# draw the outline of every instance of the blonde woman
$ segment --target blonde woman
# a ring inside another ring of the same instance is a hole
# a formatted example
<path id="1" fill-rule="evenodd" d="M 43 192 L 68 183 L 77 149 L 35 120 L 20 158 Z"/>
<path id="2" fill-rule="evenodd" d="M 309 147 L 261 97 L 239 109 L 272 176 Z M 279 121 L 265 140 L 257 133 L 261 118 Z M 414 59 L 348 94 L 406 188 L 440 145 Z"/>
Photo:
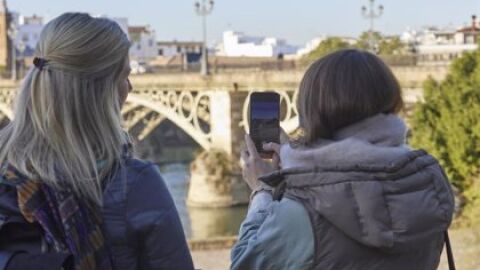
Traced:
<path id="1" fill-rule="evenodd" d="M 17 97 L 12 121 L 0 133 L 0 159 L 2 166 L 2 177 L 0 181 L 0 219 L 6 220 L 0 228 L 0 252 L 7 269 L 27 269 L 39 254 L 60 254 L 64 256 L 37 263 L 35 269 L 57 269 L 56 264 L 77 269 L 193 269 L 192 262 L 178 215 L 170 195 L 155 165 L 132 157 L 128 135 L 122 130 L 121 109 L 131 88 L 128 78 L 130 71 L 128 54 L 131 43 L 116 22 L 103 18 L 93 18 L 87 14 L 75 13 L 66 13 L 48 23 L 43 30 L 35 52 L 34 66 L 27 75 Z"/>

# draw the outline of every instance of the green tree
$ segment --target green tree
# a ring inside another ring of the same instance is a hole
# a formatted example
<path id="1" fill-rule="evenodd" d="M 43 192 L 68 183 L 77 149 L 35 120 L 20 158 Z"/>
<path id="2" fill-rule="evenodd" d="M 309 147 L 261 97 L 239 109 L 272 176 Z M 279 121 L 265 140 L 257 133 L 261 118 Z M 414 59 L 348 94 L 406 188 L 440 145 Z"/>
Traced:
<path id="1" fill-rule="evenodd" d="M 369 50 L 370 48 L 370 35 L 369 31 L 365 31 L 367 32 L 364 32 L 360 35 L 356 44 L 355 43 L 355 47 L 361 49 L 365 50 Z M 374 31 L 372 34 L 372 39 L 373 37 L 374 44 L 379 44 L 382 39 L 383 39 L 382 35 L 378 32 Z"/>
<path id="2" fill-rule="evenodd" d="M 319 44 L 316 49 L 315 49 L 307 55 L 306 55 L 304 60 L 308 62 L 310 62 L 314 61 L 319 58 L 323 57 L 325 55 L 338 50 L 352 47 L 350 44 L 337 37 L 331 37 L 326 39 Z"/>
<path id="3" fill-rule="evenodd" d="M 404 54 L 406 49 L 406 45 L 401 41 L 399 37 L 388 37 L 382 36 L 380 32 L 373 32 L 372 36 L 374 41 L 376 54 L 388 56 Z M 362 33 L 359 38 L 355 46 L 357 48 L 366 50 L 370 49 L 369 41 L 370 39 L 369 31 Z"/>
<path id="4" fill-rule="evenodd" d="M 438 158 L 445 170 L 451 182 L 466 198 L 466 209 L 480 213 L 480 196 L 479 192 L 480 170 L 480 51 L 466 53 L 452 64 L 448 74 L 444 81 L 438 82 L 430 78 L 424 84 L 424 102 L 416 106 L 412 120 L 412 135 L 411 142 L 413 146 L 425 149 Z"/>
<path id="5" fill-rule="evenodd" d="M 399 55 L 404 54 L 406 49 L 406 45 L 399 39 L 401 38 L 394 36 L 396 37 L 388 38 L 384 38 L 380 41 L 379 46 L 379 54 L 382 55 Z"/>

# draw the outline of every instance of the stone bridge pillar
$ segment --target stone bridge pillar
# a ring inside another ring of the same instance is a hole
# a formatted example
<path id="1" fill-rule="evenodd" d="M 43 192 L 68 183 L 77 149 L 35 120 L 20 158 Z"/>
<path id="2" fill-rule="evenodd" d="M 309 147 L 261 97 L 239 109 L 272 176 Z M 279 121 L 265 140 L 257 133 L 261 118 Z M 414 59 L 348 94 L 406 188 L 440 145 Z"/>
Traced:
<path id="1" fill-rule="evenodd" d="M 244 129 L 239 125 L 242 120 L 242 115 L 243 105 L 248 94 L 247 92 L 238 92 L 216 91 L 211 93 L 211 104 L 210 108 L 211 122 L 212 148 L 222 149 L 227 153 L 238 160 L 241 146 L 244 140 Z"/>
<path id="2" fill-rule="evenodd" d="M 191 206 L 210 207 L 225 207 L 247 203 L 249 194 L 248 188 L 241 178 L 241 170 L 239 165 L 239 161 L 241 148 L 244 143 L 244 129 L 239 125 L 242 120 L 242 115 L 243 105 L 248 95 L 248 92 L 234 92 L 218 90 L 210 92 L 210 120 L 211 142 L 211 148 L 200 154 L 192 164 L 191 169 L 191 179 L 187 203 Z"/>

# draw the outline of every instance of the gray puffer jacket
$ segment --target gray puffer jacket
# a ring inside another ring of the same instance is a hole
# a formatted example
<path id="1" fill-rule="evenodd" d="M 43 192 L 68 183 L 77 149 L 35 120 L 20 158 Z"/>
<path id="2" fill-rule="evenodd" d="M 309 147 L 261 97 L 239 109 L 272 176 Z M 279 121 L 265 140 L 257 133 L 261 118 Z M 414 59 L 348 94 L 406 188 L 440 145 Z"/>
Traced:
<path id="1" fill-rule="evenodd" d="M 381 269 L 398 270 L 409 269 L 432 270 L 437 268 L 444 241 L 444 234 L 451 222 L 454 207 L 452 191 L 446 177 L 436 159 L 421 150 L 412 151 L 405 144 L 406 127 L 401 119 L 393 115 L 385 115 L 381 114 L 341 130 L 335 137 L 335 141 L 322 141 L 316 148 L 300 150 L 287 146 L 282 149 L 282 164 L 285 169 L 264 179 L 282 183 L 284 196 L 301 203 L 308 212 L 314 235 L 314 269 L 330 270 L 343 269 Z"/>
<path id="2" fill-rule="evenodd" d="M 406 144 L 406 126 L 398 116 L 380 114 L 340 130 L 332 140 L 321 140 L 313 147 L 293 147 L 287 144 L 281 147 L 280 157 L 282 169 L 262 178 L 265 182 L 277 187 L 272 197 L 269 193 L 259 193 L 253 198 L 246 218 L 240 231 L 239 241 L 232 251 L 232 269 L 276 269 L 357 270 L 437 270 L 444 241 L 444 234 L 451 223 L 454 203 L 451 188 L 437 160 L 422 150 L 412 150 Z"/>
<path id="3" fill-rule="evenodd" d="M 284 189 L 283 196 L 301 203 L 308 212 L 314 235 L 314 254 L 313 269 L 331 270 L 338 269 L 379 269 L 400 270 L 407 269 L 430 270 L 437 269 L 446 231 L 451 221 L 453 208 L 452 196 L 446 179 L 436 160 L 423 151 L 411 151 L 389 164 L 339 166 L 318 166 L 314 168 L 298 168 L 284 170 L 264 179 L 267 183 L 270 179 L 281 182 Z"/>

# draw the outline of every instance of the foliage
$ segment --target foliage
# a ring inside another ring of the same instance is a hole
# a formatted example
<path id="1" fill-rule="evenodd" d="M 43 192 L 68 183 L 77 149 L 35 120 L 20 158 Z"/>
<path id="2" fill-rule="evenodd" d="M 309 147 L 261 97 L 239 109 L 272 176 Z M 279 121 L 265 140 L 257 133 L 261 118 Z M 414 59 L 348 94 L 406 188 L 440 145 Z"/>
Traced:
<path id="1" fill-rule="evenodd" d="M 473 183 L 471 187 L 467 190 L 464 195 L 468 203 L 465 207 L 461 220 L 464 226 L 472 227 L 480 225 L 480 178 L 477 178 Z"/>
<path id="2" fill-rule="evenodd" d="M 352 45 L 345 41 L 339 37 L 331 37 L 326 39 L 319 44 L 314 50 L 304 57 L 303 62 L 309 63 L 314 61 L 328 54 L 338 50 L 349 48 L 354 48 L 366 50 L 369 50 L 369 36 L 370 38 L 369 32 L 363 32 L 360 36 L 356 44 Z M 379 32 L 373 32 L 373 38 L 376 45 L 376 53 L 382 56 L 391 56 L 404 55 L 407 50 L 407 46 L 401 41 L 399 37 L 386 37 L 382 36 Z"/>
<path id="3" fill-rule="evenodd" d="M 425 102 L 416 106 L 412 121 L 412 145 L 425 149 L 438 158 L 445 170 L 452 184 L 462 193 L 466 200 L 465 215 L 480 207 L 480 187 L 473 179 L 480 179 L 480 57 L 480 50 L 466 54 L 454 61 L 450 68 L 449 73 L 444 81 L 438 82 L 430 78 L 424 83 L 424 94 Z"/>
<path id="4" fill-rule="evenodd" d="M 393 37 L 387 37 L 383 36 L 380 32 L 373 32 L 372 36 L 374 41 L 375 47 L 375 52 L 380 55 L 385 55 L 385 56 L 405 54 L 407 47 L 400 39 L 400 38 L 395 36 Z M 369 45 L 370 35 L 368 31 L 362 33 L 359 38 L 355 47 L 361 49 L 369 50 Z"/>
<path id="5" fill-rule="evenodd" d="M 366 32 L 363 32 L 359 37 L 355 47 L 361 49 L 365 50 L 369 50 L 370 48 L 369 42 L 370 38 L 370 34 L 367 30 Z M 374 44 L 379 44 L 380 42 L 383 38 L 381 34 L 380 33 L 375 31 L 375 32 L 372 33 L 372 37 L 374 41 Z"/>
<path id="6" fill-rule="evenodd" d="M 396 55 L 405 54 L 406 49 L 406 45 L 401 41 L 399 37 L 394 37 L 390 38 L 384 38 L 380 41 L 379 46 L 379 54 L 382 55 Z"/>
<path id="7" fill-rule="evenodd" d="M 310 62 L 320 58 L 332 52 L 342 49 L 350 48 L 351 46 L 340 38 L 338 37 L 330 37 L 321 42 L 316 49 L 315 49 L 307 55 L 305 60 Z"/>

